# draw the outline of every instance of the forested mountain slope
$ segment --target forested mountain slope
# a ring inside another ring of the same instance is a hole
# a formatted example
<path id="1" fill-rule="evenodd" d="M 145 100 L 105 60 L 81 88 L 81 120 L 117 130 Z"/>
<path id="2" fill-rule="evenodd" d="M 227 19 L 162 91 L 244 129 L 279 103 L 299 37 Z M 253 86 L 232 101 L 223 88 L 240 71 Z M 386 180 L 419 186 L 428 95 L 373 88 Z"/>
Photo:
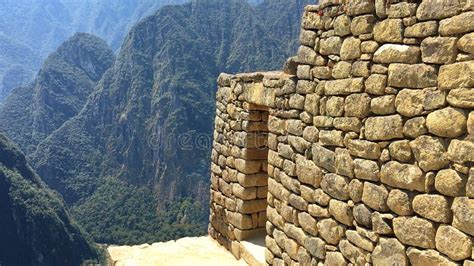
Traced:
<path id="1" fill-rule="evenodd" d="M 130 27 L 139 20 L 154 13 L 163 5 L 183 3 L 187 0 L 79 0 L 0 0 L 0 102 L 12 89 L 21 85 L 26 85 L 33 77 L 41 65 L 42 61 L 62 43 L 77 32 L 85 32 L 93 34 L 105 39 L 114 50 L 118 49 Z"/>
<path id="2" fill-rule="evenodd" d="M 97 83 L 105 72 L 114 62 L 114 54 L 104 41 L 90 34 L 78 33 L 64 43 L 46 59 L 34 82 L 24 87 L 17 87 L 0 108 L 0 128 L 4 129 L 10 138 L 16 142 L 27 154 L 32 153 L 40 142 L 69 119 L 79 113 Z"/>
<path id="3" fill-rule="evenodd" d="M 98 251 L 86 239 L 76 225 L 71 219 L 63 202 L 59 195 L 48 188 L 40 179 L 27 163 L 23 154 L 0 132 L 0 246 L 0 265 L 80 265 L 83 261 L 98 258 Z"/>

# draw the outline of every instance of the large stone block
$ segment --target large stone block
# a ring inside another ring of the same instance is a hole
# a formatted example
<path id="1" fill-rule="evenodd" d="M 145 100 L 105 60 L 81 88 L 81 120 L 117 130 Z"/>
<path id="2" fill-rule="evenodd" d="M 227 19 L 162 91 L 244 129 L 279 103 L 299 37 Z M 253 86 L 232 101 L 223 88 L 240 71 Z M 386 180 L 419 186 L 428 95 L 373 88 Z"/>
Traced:
<path id="1" fill-rule="evenodd" d="M 474 12 L 466 12 L 453 17 L 441 20 L 440 22 L 439 31 L 442 36 L 453 36 L 464 33 L 474 31 Z M 452 2 L 457 2 L 456 0 Z"/>
<path id="2" fill-rule="evenodd" d="M 371 33 L 373 29 L 375 22 L 375 17 L 372 15 L 364 15 L 362 16 L 354 17 L 351 24 L 350 25 L 350 31 L 351 31 L 353 35 L 357 36 L 363 34 Z"/>
<path id="3" fill-rule="evenodd" d="M 422 60 L 424 63 L 441 64 L 446 64 L 455 62 L 458 52 L 456 44 L 458 38 L 448 37 L 430 37 L 425 39 L 421 42 L 421 46 Z"/>
<path id="4" fill-rule="evenodd" d="M 435 111 L 431 113 L 427 117 L 426 124 L 429 132 L 433 134 L 441 137 L 454 138 L 458 137 L 466 133 L 467 127 L 467 119 L 466 115 L 463 110 L 449 107 L 443 109 Z"/>
<path id="5" fill-rule="evenodd" d="M 331 219 L 325 219 L 318 222 L 318 230 L 320 235 L 324 240 L 330 244 L 335 245 L 337 245 L 339 242 L 343 237 L 345 233 L 345 227 L 344 227 L 340 225 L 335 221 Z"/>
<path id="6" fill-rule="evenodd" d="M 395 161 L 390 161 L 382 166 L 381 171 L 381 179 L 382 183 L 386 184 L 393 187 L 405 189 L 413 191 L 425 192 L 425 177 L 423 173 L 420 168 L 414 165 L 406 164 L 402 164 Z"/>
<path id="7" fill-rule="evenodd" d="M 468 53 L 474 54 L 474 33 L 469 33 L 460 38 L 458 42 L 457 43 L 458 48 L 462 51 Z"/>
<path id="8" fill-rule="evenodd" d="M 357 38 L 353 37 L 348 37 L 343 41 L 340 52 L 341 60 L 350 60 L 359 59 L 361 55 L 361 47 L 360 49 L 361 44 L 361 40 Z"/>
<path id="9" fill-rule="evenodd" d="M 438 81 L 438 85 L 440 89 L 444 89 L 448 90 L 451 89 L 455 89 L 464 87 L 467 88 L 474 87 L 474 79 L 472 78 L 474 75 L 474 60 L 471 61 L 456 63 L 448 65 L 444 65 L 440 67 Z"/>
<path id="10" fill-rule="evenodd" d="M 417 23 L 413 25 L 406 28 L 405 29 L 404 36 L 410 38 L 422 38 L 436 35 L 438 31 L 438 23 L 435 21 L 429 21 L 425 22 Z"/>
<path id="11" fill-rule="evenodd" d="M 471 257 L 472 251 L 472 242 L 470 238 L 466 235 L 453 227 L 449 226 L 441 225 L 438 229 L 436 235 L 436 249 L 445 254 L 450 258 L 456 261 L 467 259 Z"/>
<path id="12" fill-rule="evenodd" d="M 402 19 L 386 19 L 376 24 L 374 28 L 374 38 L 377 42 L 382 43 L 403 43 L 403 24 Z"/>
<path id="13" fill-rule="evenodd" d="M 389 194 L 387 200 L 387 204 L 391 211 L 399 215 L 404 216 L 411 215 L 413 214 L 412 203 L 413 194 L 405 191 L 396 189 L 392 189 Z"/>
<path id="14" fill-rule="evenodd" d="M 349 199 L 349 180 L 345 177 L 335 174 L 325 174 L 321 182 L 321 187 L 323 191 L 334 198 L 341 200 L 345 200 Z"/>
<path id="15" fill-rule="evenodd" d="M 464 141 L 456 140 L 452 140 L 449 146 L 448 150 L 448 154 L 451 160 L 458 163 L 470 162 L 474 162 L 474 141 L 470 140 Z"/>
<path id="16" fill-rule="evenodd" d="M 434 67 L 423 64 L 415 64 L 411 65 L 405 64 L 391 64 L 388 69 L 388 85 L 393 87 L 406 88 L 420 88 L 435 87 L 437 84 L 437 79 L 436 70 Z"/>
<path id="17" fill-rule="evenodd" d="M 348 141 L 347 146 L 351 155 L 367 159 L 378 160 L 381 154 L 381 150 L 380 146 L 376 143 L 365 140 L 359 140 L 353 139 Z"/>
<path id="18" fill-rule="evenodd" d="M 452 225 L 458 229 L 474 237 L 474 199 L 470 199 L 466 197 L 461 197 L 459 198 L 455 198 L 451 208 L 453 212 L 453 221 Z"/>
<path id="19" fill-rule="evenodd" d="M 351 226 L 354 219 L 352 213 L 352 209 L 347 203 L 333 199 L 329 201 L 329 212 L 331 215 L 333 217 L 339 222 L 346 225 Z"/>
<path id="20" fill-rule="evenodd" d="M 387 212 L 389 209 L 386 203 L 388 196 L 388 190 L 382 185 L 376 185 L 369 182 L 365 182 L 364 185 L 364 189 L 362 197 L 362 202 L 371 208 L 378 211 Z"/>
<path id="21" fill-rule="evenodd" d="M 346 97 L 344 105 L 344 108 L 345 116 L 351 117 L 364 118 L 370 115 L 370 103 L 371 99 L 369 95 L 365 93 L 361 93 L 359 94 L 352 94 Z"/>
<path id="22" fill-rule="evenodd" d="M 395 238 L 380 238 L 379 244 L 375 248 L 372 254 L 372 261 L 374 265 L 393 265 L 404 266 L 408 265 L 408 260 L 407 256 L 405 252 L 405 247 Z"/>
<path id="23" fill-rule="evenodd" d="M 450 209 L 450 204 L 447 198 L 443 196 L 439 195 L 417 195 L 413 201 L 413 210 L 418 214 L 423 217 L 436 222 L 445 223 L 450 223 L 452 218 L 452 213 Z"/>
<path id="24" fill-rule="evenodd" d="M 363 78 L 348 78 L 350 79 L 345 79 L 326 81 L 325 84 L 325 94 L 328 95 L 345 95 L 353 93 L 362 92 L 364 87 Z"/>
<path id="25" fill-rule="evenodd" d="M 321 167 L 333 173 L 335 172 L 335 153 L 332 151 L 325 148 L 318 144 L 313 144 L 312 149 L 313 160 L 317 166 Z"/>
<path id="26" fill-rule="evenodd" d="M 443 140 L 439 138 L 423 135 L 410 142 L 410 146 L 414 154 L 420 168 L 424 170 L 424 171 L 437 170 L 444 168 L 445 166 L 449 164 L 449 159 L 447 155 L 445 145 Z"/>
<path id="27" fill-rule="evenodd" d="M 462 88 L 458 89 L 454 89 L 450 90 L 448 95 L 446 99 L 451 106 L 462 108 L 470 108 L 474 109 L 474 89 Z"/>
<path id="28" fill-rule="evenodd" d="M 375 10 L 375 4 L 374 0 L 348 0 L 347 3 L 347 15 L 352 16 L 364 14 L 373 13 Z"/>
<path id="29" fill-rule="evenodd" d="M 392 115 L 390 116 L 370 117 L 366 120 L 365 125 L 365 132 L 367 140 L 388 140 L 395 139 L 403 137 L 403 123 L 401 115 Z"/>
<path id="30" fill-rule="evenodd" d="M 354 163 L 354 169 L 355 177 L 359 179 L 373 181 L 379 181 L 380 179 L 380 172 L 378 164 L 374 161 L 361 159 L 355 159 L 353 165 Z"/>
<path id="31" fill-rule="evenodd" d="M 383 44 L 375 53 L 373 59 L 374 62 L 379 63 L 388 63 L 386 64 L 395 63 L 399 63 L 414 64 L 420 62 L 420 49 L 416 46 L 396 44 Z"/>
<path id="32" fill-rule="evenodd" d="M 397 238 L 404 244 L 424 248 L 435 248 L 435 239 L 436 231 L 435 224 L 431 222 L 421 218 L 415 217 L 398 217 L 393 219 L 394 232 Z"/>
<path id="33" fill-rule="evenodd" d="M 323 55 L 339 55 L 342 45 L 342 41 L 340 37 L 335 36 L 324 39 L 321 39 L 320 42 L 319 49 L 319 53 Z"/>
<path id="34" fill-rule="evenodd" d="M 416 15 L 417 19 L 422 21 L 427 20 L 437 20 L 450 17 L 459 14 L 461 10 L 461 1 L 441 0 L 423 0 L 419 6 Z"/>

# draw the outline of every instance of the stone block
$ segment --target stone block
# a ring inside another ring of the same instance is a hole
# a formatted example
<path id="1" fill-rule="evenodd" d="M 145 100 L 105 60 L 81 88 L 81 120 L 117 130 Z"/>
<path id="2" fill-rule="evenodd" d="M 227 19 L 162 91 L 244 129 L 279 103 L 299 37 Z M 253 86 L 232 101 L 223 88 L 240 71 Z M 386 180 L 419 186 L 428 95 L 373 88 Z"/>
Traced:
<path id="1" fill-rule="evenodd" d="M 379 244 L 375 248 L 372 254 L 372 261 L 374 265 L 392 265 L 405 266 L 409 265 L 408 262 L 408 258 L 405 252 L 405 247 L 395 238 L 380 238 Z"/>
<path id="2" fill-rule="evenodd" d="M 436 231 L 435 224 L 427 220 L 421 218 L 415 217 L 398 217 L 393 219 L 393 224 L 395 236 L 404 244 L 424 248 L 435 248 L 435 239 Z"/>
<path id="3" fill-rule="evenodd" d="M 374 38 L 377 42 L 382 43 L 403 43 L 403 23 L 401 19 L 386 19 L 376 24 L 374 28 Z"/>
<path id="4" fill-rule="evenodd" d="M 410 142 L 410 146 L 417 161 L 420 168 L 426 171 L 434 170 L 438 170 L 443 168 L 449 164 L 449 159 L 446 153 L 445 145 L 443 140 L 439 138 L 423 135 Z"/>
<path id="5" fill-rule="evenodd" d="M 428 37 L 421 42 L 421 46 L 422 60 L 424 63 L 439 64 L 447 64 L 455 62 L 457 55 L 458 51 L 456 46 L 457 38 L 449 37 Z"/>
<path id="6" fill-rule="evenodd" d="M 348 78 L 350 79 L 345 79 L 326 81 L 325 84 L 325 94 L 328 95 L 345 95 L 353 93 L 362 92 L 364 87 L 363 79 L 361 78 Z"/>
<path id="7" fill-rule="evenodd" d="M 362 198 L 362 202 L 371 208 L 378 211 L 387 212 L 389 209 L 386 203 L 388 196 L 388 190 L 382 185 L 376 185 L 372 183 L 368 182 L 364 182 L 364 188 Z"/>
<path id="8" fill-rule="evenodd" d="M 449 107 L 443 109 L 435 111 L 431 113 L 427 117 L 426 124 L 429 132 L 433 134 L 441 137 L 454 138 L 458 137 L 466 133 L 467 128 L 466 127 L 467 117 L 463 110 Z"/>
<path id="9" fill-rule="evenodd" d="M 458 261 L 470 258 L 472 253 L 472 242 L 470 237 L 453 227 L 449 226 L 441 225 L 438 229 L 436 235 L 436 249 L 442 253 L 446 255 L 453 260 Z"/>
<path id="10" fill-rule="evenodd" d="M 435 68 L 431 66 L 423 64 L 400 64 L 390 64 L 388 71 L 388 85 L 393 87 L 404 88 L 420 88 L 435 87 L 438 81 Z"/>
<path id="11" fill-rule="evenodd" d="M 398 162 L 394 161 L 390 161 L 382 166 L 381 171 L 381 179 L 382 183 L 386 184 L 393 187 L 398 188 L 406 189 L 412 191 L 425 192 L 425 177 L 423 173 L 420 168 L 414 165 L 406 164 L 402 164 Z"/>
<path id="12" fill-rule="evenodd" d="M 333 245 L 337 245 L 342 238 L 344 237 L 345 231 L 345 227 L 344 227 L 340 225 L 335 221 L 331 219 L 323 219 L 318 222 L 318 230 L 321 237 L 328 243 Z"/>
<path id="13" fill-rule="evenodd" d="M 443 196 L 439 195 L 418 195 L 414 198 L 413 203 L 413 210 L 418 214 L 423 217 L 436 222 L 445 223 L 450 223 L 452 218 L 452 213 L 450 209 L 450 205 L 447 198 Z"/>
<path id="14" fill-rule="evenodd" d="M 403 137 L 403 123 L 401 115 L 392 115 L 390 116 L 370 117 L 366 119 L 365 126 L 365 132 L 367 140 L 388 140 L 395 139 Z"/>
<path id="15" fill-rule="evenodd" d="M 373 61 L 377 63 L 383 63 L 387 64 L 394 63 L 398 63 L 415 64 L 420 62 L 420 49 L 416 46 L 396 44 L 385 44 L 378 48 L 373 57 Z"/>
<path id="16" fill-rule="evenodd" d="M 456 89 L 464 87 L 467 88 L 474 87 L 474 79 L 471 77 L 474 76 L 474 61 L 465 61 L 467 62 L 462 62 L 446 65 L 441 66 L 439 71 L 438 84 L 439 88 L 443 90 L 444 89 L 448 90 L 451 89 Z"/>
<path id="17" fill-rule="evenodd" d="M 335 174 L 325 174 L 321 182 L 321 187 L 323 191 L 334 198 L 341 200 L 345 200 L 349 199 L 349 189 L 348 185 L 349 183 L 348 179 L 342 176 Z"/>
<path id="18" fill-rule="evenodd" d="M 440 22 L 439 31 L 442 36 L 451 36 L 460 34 L 474 31 L 474 12 L 466 12 L 453 17 L 441 20 Z"/>

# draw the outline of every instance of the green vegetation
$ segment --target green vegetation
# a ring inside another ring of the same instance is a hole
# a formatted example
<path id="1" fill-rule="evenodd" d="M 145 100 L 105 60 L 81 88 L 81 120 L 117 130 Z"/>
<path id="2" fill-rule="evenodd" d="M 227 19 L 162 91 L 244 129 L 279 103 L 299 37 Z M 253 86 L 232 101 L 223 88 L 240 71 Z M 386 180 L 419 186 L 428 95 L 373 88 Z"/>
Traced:
<path id="1" fill-rule="evenodd" d="M 0 265 L 79 265 L 86 260 L 97 260 L 99 256 L 99 250 L 91 245 L 70 217 L 65 206 L 59 195 L 47 188 L 26 162 L 25 157 L 19 151 L 4 135 L 0 133 L 0 211 L 1 215 L 0 240 Z"/>

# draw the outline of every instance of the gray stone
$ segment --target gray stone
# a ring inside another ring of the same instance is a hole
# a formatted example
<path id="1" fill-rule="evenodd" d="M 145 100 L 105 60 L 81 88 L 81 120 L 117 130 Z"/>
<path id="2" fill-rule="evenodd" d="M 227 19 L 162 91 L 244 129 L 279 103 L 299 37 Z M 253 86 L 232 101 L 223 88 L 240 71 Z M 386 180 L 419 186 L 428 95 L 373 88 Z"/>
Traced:
<path id="1" fill-rule="evenodd" d="M 340 176 L 336 174 L 325 174 L 321 182 L 321 186 L 322 190 L 334 198 L 341 200 L 345 200 L 349 199 L 349 195 L 348 184 L 349 183 L 348 179 L 342 176 Z"/>

